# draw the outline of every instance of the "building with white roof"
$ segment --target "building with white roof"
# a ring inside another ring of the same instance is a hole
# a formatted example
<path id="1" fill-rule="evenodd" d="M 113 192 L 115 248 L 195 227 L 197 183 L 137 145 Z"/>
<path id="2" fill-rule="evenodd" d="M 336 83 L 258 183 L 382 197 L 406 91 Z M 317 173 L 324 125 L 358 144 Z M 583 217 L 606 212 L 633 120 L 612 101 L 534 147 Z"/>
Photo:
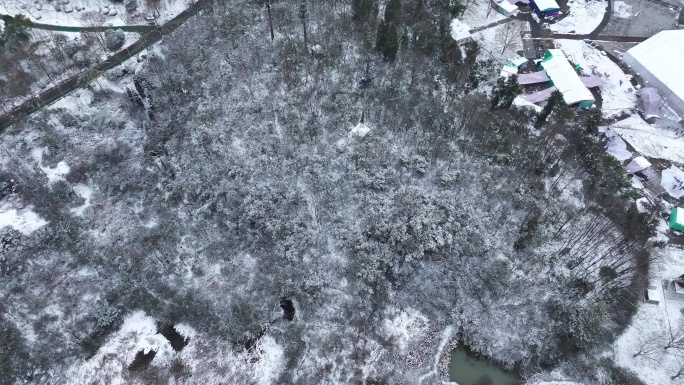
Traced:
<path id="1" fill-rule="evenodd" d="M 560 11 L 560 7 L 555 0 L 530 0 L 530 5 L 539 17 L 546 17 L 553 16 L 557 15 Z"/>
<path id="2" fill-rule="evenodd" d="M 628 50 L 622 60 L 635 71 L 650 86 L 655 87 L 667 102 L 680 116 L 684 116 L 684 30 L 662 31 L 643 42 Z"/>
<path id="3" fill-rule="evenodd" d="M 542 68 L 550 79 L 556 89 L 561 93 L 566 104 L 571 105 L 579 103 L 579 108 L 589 108 L 594 104 L 595 100 L 592 94 L 584 84 L 574 69 L 561 50 L 557 49 L 550 49 L 546 51 L 544 59 L 539 63 Z"/>

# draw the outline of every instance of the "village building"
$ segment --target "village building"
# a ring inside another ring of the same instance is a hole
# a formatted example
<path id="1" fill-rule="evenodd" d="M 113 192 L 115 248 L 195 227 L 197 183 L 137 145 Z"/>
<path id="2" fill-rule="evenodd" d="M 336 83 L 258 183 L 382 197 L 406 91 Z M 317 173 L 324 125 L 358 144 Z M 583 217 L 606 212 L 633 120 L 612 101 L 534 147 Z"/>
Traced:
<path id="1" fill-rule="evenodd" d="M 595 100 L 591 93 L 580 78 L 580 77 L 560 49 L 550 49 L 546 51 L 545 56 L 539 64 L 540 69 L 545 71 L 553 87 L 561 93 L 566 104 L 569 105 L 579 104 L 579 108 L 589 108 L 594 104 Z"/>
<path id="2" fill-rule="evenodd" d="M 684 116 L 684 30 L 668 30 L 662 31 L 645 41 L 626 51 L 623 61 L 637 73 L 648 85 L 657 89 L 659 94 L 680 116 Z"/>
<path id="3" fill-rule="evenodd" d="M 450 26 L 451 28 L 451 37 L 455 40 L 457 44 L 461 45 L 473 40 L 471 35 L 469 26 L 463 22 L 457 19 L 453 19 Z"/>
<path id="4" fill-rule="evenodd" d="M 676 207 L 671 211 L 670 216 L 669 225 L 670 229 L 678 231 L 684 232 L 684 209 Z"/>
<path id="5" fill-rule="evenodd" d="M 492 5 L 498 12 L 505 16 L 509 17 L 514 16 L 519 12 L 519 8 L 513 3 L 509 0 L 491 0 L 493 4 Z"/>
<path id="6" fill-rule="evenodd" d="M 537 16 L 541 18 L 555 16 L 560 12 L 560 7 L 555 0 L 530 0 L 530 5 L 535 12 Z"/>

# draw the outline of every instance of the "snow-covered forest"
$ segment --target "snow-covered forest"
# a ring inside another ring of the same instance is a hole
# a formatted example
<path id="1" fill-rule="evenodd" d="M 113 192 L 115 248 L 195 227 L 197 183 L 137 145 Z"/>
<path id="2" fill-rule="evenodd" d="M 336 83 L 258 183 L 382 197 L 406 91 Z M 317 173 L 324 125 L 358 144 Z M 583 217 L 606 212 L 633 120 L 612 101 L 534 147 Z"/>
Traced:
<path id="1" fill-rule="evenodd" d="M 104 74 L 62 101 L 7 129 L 0 137 L 0 205 L 22 217 L 24 226 L 3 227 L 0 260 L 0 384 L 436 384 L 448 380 L 439 364 L 445 346 L 461 343 L 528 378 L 559 368 L 579 383 L 596 384 L 599 365 L 612 371 L 600 384 L 624 384 L 630 374 L 597 358 L 628 324 L 647 279 L 653 223 L 632 204 L 632 188 L 618 162 L 606 154 L 597 134 L 601 111 L 577 112 L 552 99 L 542 112 L 511 106 L 517 85 L 498 80 L 498 68 L 473 41 L 459 47 L 450 35 L 449 22 L 468 5 L 454 0 L 255 1 L 215 1 L 147 52 Z"/>

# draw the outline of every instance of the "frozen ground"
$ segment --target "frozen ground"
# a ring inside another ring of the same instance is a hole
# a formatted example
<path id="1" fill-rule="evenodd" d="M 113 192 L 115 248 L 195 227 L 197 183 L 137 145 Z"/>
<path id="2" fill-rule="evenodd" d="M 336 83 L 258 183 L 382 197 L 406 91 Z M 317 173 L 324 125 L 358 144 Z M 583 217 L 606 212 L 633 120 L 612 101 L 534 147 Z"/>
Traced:
<path id="1" fill-rule="evenodd" d="M 569 13 L 566 17 L 556 23 L 549 26 L 552 31 L 559 33 L 566 33 L 587 34 L 593 31 L 600 23 L 605 13 L 608 2 L 599 0 L 571 0 L 567 3 L 570 8 Z"/>
<path id="2" fill-rule="evenodd" d="M 598 50 L 581 41 L 573 40 L 566 40 L 558 39 L 555 43 L 573 63 L 580 64 L 584 73 L 597 75 L 601 77 L 607 84 L 600 87 L 601 94 L 603 98 L 602 113 L 605 118 L 617 116 L 626 111 L 630 111 L 635 106 L 636 98 L 634 91 L 629 80 L 631 76 L 625 74 L 618 65 L 613 62 Z"/>
<path id="3" fill-rule="evenodd" d="M 187 8 L 188 0 L 159 0 L 157 7 L 147 8 L 147 1 L 139 1 L 137 11 L 127 12 L 125 7 L 124 2 L 116 3 L 109 0 L 65 0 L 48 2 L 47 0 L 5 0 L 0 3 L 0 14 L 12 15 L 21 14 L 25 15 L 31 20 L 38 23 L 65 26 L 89 26 L 112 25 L 116 26 L 131 25 L 141 25 L 146 24 L 145 15 L 158 15 L 157 22 L 163 22 L 171 19 Z"/>

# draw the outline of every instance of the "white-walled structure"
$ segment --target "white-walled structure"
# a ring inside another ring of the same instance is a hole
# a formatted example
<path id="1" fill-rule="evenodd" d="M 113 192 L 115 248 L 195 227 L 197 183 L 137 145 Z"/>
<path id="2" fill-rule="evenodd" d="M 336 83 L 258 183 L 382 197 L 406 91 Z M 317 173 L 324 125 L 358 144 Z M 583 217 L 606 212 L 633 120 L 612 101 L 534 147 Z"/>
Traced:
<path id="1" fill-rule="evenodd" d="M 622 60 L 647 82 L 649 86 L 655 87 L 667 102 L 680 116 L 684 116 L 684 30 L 667 30 L 657 34 L 627 51 Z"/>

